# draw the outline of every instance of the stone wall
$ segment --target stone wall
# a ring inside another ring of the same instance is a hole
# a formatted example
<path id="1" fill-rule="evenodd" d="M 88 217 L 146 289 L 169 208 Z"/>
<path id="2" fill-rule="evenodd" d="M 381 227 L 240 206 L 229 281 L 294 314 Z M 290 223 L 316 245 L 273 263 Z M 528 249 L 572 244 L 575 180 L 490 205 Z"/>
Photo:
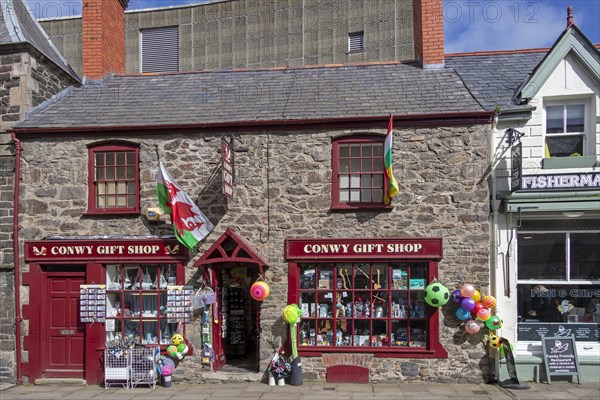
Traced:
<path id="1" fill-rule="evenodd" d="M 140 30 L 144 29 L 179 25 L 179 48 L 180 71 L 226 68 L 254 68 L 396 60 L 401 61 L 414 60 L 412 0 L 363 0 L 357 1 L 305 0 L 237 0 L 146 11 L 131 11 L 126 13 L 126 72 L 140 73 Z M 81 75 L 81 18 L 42 20 L 41 25 L 61 52 L 77 72 Z M 365 51 L 348 53 L 348 33 L 365 32 Z"/>
<path id="2" fill-rule="evenodd" d="M 7 130 L 25 117 L 26 112 L 57 94 L 68 86 L 74 84 L 75 80 L 53 64 L 46 61 L 44 57 L 38 57 L 25 52 L 0 55 L 0 276 L 0 297 L 3 305 L 0 314 L 0 382 L 14 382 L 15 376 L 14 359 L 15 355 L 14 328 L 15 319 L 14 306 L 14 267 L 13 244 L 14 180 L 14 145 Z"/>
<path id="3" fill-rule="evenodd" d="M 287 264 L 284 258 L 284 239 L 296 237 L 444 237 L 444 258 L 439 265 L 439 279 L 453 289 L 464 279 L 486 289 L 489 277 L 488 193 L 486 184 L 478 184 L 487 165 L 487 126 L 397 130 L 394 143 L 395 175 L 401 188 L 392 211 L 331 212 L 331 138 L 356 133 L 385 133 L 385 129 L 320 131 L 266 132 L 235 133 L 235 145 L 249 150 L 236 154 L 235 200 L 227 202 L 221 193 L 219 141 L 229 132 L 188 134 L 174 133 L 169 136 L 128 136 L 129 140 L 141 144 L 140 157 L 142 210 L 157 206 L 155 190 L 156 145 L 162 161 L 170 172 L 216 226 L 189 263 L 185 273 L 189 279 L 194 274 L 193 263 L 230 225 L 270 262 L 267 276 L 272 295 L 262 304 L 261 369 L 266 369 L 274 351 L 285 338 L 287 330 L 279 315 L 287 299 Z M 87 166 L 86 145 L 106 137 L 85 138 L 24 140 L 21 240 L 38 240 L 49 235 L 151 235 L 172 233 L 168 223 L 150 224 L 142 217 L 113 218 L 86 216 Z M 473 336 L 468 342 L 452 308 L 440 311 L 440 338 L 449 355 L 449 359 L 388 359 L 362 355 L 361 362 L 370 368 L 372 381 L 408 380 L 480 382 L 487 367 L 485 351 Z M 198 352 L 183 362 L 177 375 L 191 382 L 210 380 L 210 373 L 200 367 Z M 339 355 L 302 359 L 305 378 L 323 379 L 326 366 Z M 188 337 L 196 347 L 199 343 L 197 324 L 188 330 Z"/>

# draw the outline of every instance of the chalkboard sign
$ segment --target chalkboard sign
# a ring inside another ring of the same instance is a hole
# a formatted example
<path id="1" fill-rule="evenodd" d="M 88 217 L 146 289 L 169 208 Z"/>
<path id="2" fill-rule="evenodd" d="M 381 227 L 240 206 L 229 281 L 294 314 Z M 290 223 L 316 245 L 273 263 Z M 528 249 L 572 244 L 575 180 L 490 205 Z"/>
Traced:
<path id="1" fill-rule="evenodd" d="M 575 335 L 563 337 L 558 336 L 548 337 L 542 336 L 542 344 L 544 360 L 548 382 L 550 384 L 552 375 L 576 375 L 579 384 L 580 382 L 580 375 L 576 347 Z"/>

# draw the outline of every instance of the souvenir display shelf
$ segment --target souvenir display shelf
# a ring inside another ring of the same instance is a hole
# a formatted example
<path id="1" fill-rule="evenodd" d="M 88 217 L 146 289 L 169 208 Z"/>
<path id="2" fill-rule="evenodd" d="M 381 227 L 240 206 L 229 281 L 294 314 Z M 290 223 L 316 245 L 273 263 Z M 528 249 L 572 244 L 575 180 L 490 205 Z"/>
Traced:
<path id="1" fill-rule="evenodd" d="M 242 287 L 230 287 L 228 291 L 227 308 L 228 315 L 227 324 L 228 338 L 227 342 L 231 350 L 231 354 L 246 354 L 246 301 L 244 291 Z"/>
<path id="2" fill-rule="evenodd" d="M 298 339 L 301 346 L 356 347 L 408 347 L 425 348 L 427 344 L 427 312 L 423 294 L 425 285 L 426 263 L 316 263 L 300 265 L 300 305 L 302 312 Z"/>

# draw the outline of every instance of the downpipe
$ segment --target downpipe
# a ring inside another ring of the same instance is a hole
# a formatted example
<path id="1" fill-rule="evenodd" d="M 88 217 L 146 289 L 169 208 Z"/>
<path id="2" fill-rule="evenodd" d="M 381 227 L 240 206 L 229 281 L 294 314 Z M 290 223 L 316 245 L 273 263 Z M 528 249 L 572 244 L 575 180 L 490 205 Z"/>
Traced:
<path id="1" fill-rule="evenodd" d="M 15 339 L 17 384 L 22 386 L 23 382 L 22 377 L 21 354 L 21 324 L 23 320 L 21 315 L 20 292 L 20 266 L 19 243 L 19 198 L 20 178 L 21 142 L 16 137 L 14 131 L 10 136 L 15 144 L 15 161 L 14 184 L 13 227 L 13 247 L 14 269 L 15 301 Z"/>

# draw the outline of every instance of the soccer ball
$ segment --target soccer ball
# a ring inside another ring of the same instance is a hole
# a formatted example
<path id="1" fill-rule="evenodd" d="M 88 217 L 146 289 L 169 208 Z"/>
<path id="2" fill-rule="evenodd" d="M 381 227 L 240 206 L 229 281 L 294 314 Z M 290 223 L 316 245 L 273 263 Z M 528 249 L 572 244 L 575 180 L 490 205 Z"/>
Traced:
<path id="1" fill-rule="evenodd" d="M 181 333 L 177 333 L 173 335 L 172 334 L 171 340 L 172 344 L 176 346 L 180 345 L 180 344 L 184 343 L 184 340 L 183 335 L 179 334 Z"/>
<path id="2" fill-rule="evenodd" d="M 488 341 L 490 349 L 491 348 L 492 348 L 496 349 L 500 347 L 501 343 L 501 337 L 498 336 L 492 333 L 491 332 Z"/>
<path id="3" fill-rule="evenodd" d="M 424 300 L 431 306 L 435 307 L 439 307 L 445 305 L 449 301 L 450 297 L 449 290 L 445 286 L 438 282 L 430 283 L 425 289 L 424 294 Z"/>

